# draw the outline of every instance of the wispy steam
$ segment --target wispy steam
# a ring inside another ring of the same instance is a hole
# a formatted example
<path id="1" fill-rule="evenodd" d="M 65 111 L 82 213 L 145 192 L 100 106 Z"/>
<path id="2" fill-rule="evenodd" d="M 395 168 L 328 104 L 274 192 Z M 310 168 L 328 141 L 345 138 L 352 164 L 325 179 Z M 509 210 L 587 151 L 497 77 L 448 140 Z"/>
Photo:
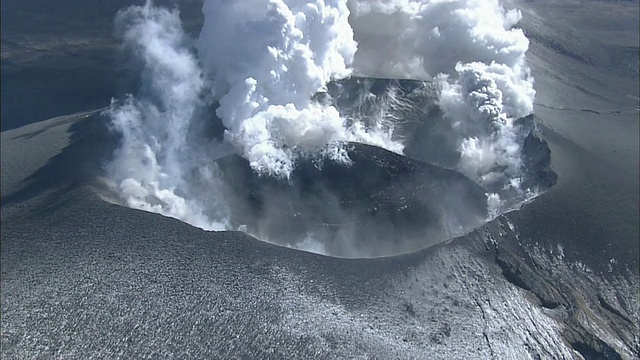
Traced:
<path id="1" fill-rule="evenodd" d="M 193 122 L 197 119 L 205 104 L 203 94 L 205 82 L 195 56 L 186 47 L 187 41 L 177 11 L 170 11 L 148 5 L 141 7 L 131 7 L 118 14 L 116 26 L 121 31 L 124 44 L 142 63 L 142 75 L 144 87 L 138 99 L 129 96 L 122 105 L 114 102 L 108 112 L 112 119 L 113 126 L 122 136 L 121 146 L 114 155 L 114 159 L 107 167 L 116 186 L 131 207 L 152 211 L 183 220 L 201 228 L 221 230 L 225 228 L 224 204 L 219 197 L 216 217 L 209 217 L 204 214 L 202 205 L 189 193 L 196 188 L 191 183 L 191 171 L 206 169 L 210 159 L 206 159 L 207 154 L 194 152 L 195 144 L 190 143 L 189 132 Z M 214 194 L 219 190 L 213 187 L 209 189 Z"/>

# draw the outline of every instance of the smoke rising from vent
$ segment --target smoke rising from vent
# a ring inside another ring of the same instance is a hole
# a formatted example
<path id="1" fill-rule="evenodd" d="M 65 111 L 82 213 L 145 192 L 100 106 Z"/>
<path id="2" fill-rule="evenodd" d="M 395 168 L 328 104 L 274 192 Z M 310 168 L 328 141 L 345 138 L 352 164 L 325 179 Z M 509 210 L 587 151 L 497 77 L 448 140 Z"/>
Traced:
<path id="1" fill-rule="evenodd" d="M 418 78 L 434 80 L 439 86 L 438 104 L 460 138 L 458 149 L 460 158 L 457 168 L 463 173 L 492 191 L 501 192 L 511 189 L 524 194 L 531 194 L 536 189 L 520 189 L 521 147 L 528 133 L 515 124 L 515 120 L 532 113 L 534 96 L 533 81 L 524 57 L 530 43 L 521 29 L 513 28 L 522 17 L 518 10 L 505 10 L 498 0 L 445 0 L 423 1 L 397 0 L 351 1 L 352 21 L 359 46 L 355 59 L 355 73 L 365 76 L 396 78 Z"/>
<path id="2" fill-rule="evenodd" d="M 140 63 L 142 86 L 136 95 L 114 103 L 106 113 L 112 120 L 113 129 L 123 136 L 121 144 L 107 168 L 114 186 L 129 206 L 171 216 L 207 230 L 239 229 L 251 232 L 251 225 L 233 218 L 242 201 L 229 191 L 230 185 L 221 175 L 218 160 L 230 154 L 240 155 L 261 178 L 289 179 L 301 161 L 332 161 L 348 165 L 351 161 L 345 145 L 352 142 L 374 145 L 401 154 L 408 142 L 402 131 L 405 123 L 431 120 L 427 118 L 407 118 L 406 113 L 417 114 L 416 105 L 428 102 L 405 99 L 394 87 L 381 94 L 370 89 L 349 87 L 350 76 L 425 80 L 435 87 L 436 96 L 432 104 L 441 111 L 451 143 L 441 145 L 458 157 L 454 166 L 448 166 L 466 175 L 486 190 L 492 217 L 505 210 L 504 197 L 510 196 L 522 201 L 537 189 L 521 189 L 523 169 L 522 147 L 529 130 L 515 120 L 531 114 L 535 91 L 524 56 L 529 44 L 522 31 L 513 27 L 521 17 L 518 11 L 505 11 L 498 1 L 320 0 L 261 0 L 243 1 L 206 0 L 203 5 L 204 23 L 198 39 L 189 39 L 182 29 L 178 11 L 155 7 L 151 3 L 122 10 L 116 20 L 116 29 L 126 51 Z M 308 236 L 286 246 L 328 250 L 325 244 Z M 354 110 L 354 103 L 367 102 L 368 110 Z M 256 224 L 273 222 L 268 219 L 254 219 Z M 220 134 L 212 130 L 219 122 Z M 421 146 L 414 138 L 412 146 Z"/>
<path id="3" fill-rule="evenodd" d="M 379 124 L 367 127 L 360 123 L 348 124 L 334 107 L 319 105 L 312 100 L 313 95 L 323 90 L 329 81 L 350 76 L 350 66 L 357 47 L 348 19 L 349 12 L 343 0 L 317 1 L 299 0 L 275 1 L 257 0 L 252 1 L 206 1 L 203 8 L 205 20 L 198 43 L 199 54 L 205 68 L 213 79 L 214 92 L 220 103 L 217 113 L 226 128 L 225 139 L 234 145 L 255 170 L 277 176 L 288 176 L 293 169 L 297 157 L 320 152 L 337 161 L 348 161 L 340 148 L 340 142 L 353 141 L 368 143 L 400 151 L 402 146 L 392 141 L 390 131 Z"/>
<path id="4" fill-rule="evenodd" d="M 221 230 L 227 228 L 223 197 L 209 196 L 218 206 L 214 216 L 204 214 L 204 207 L 192 193 L 191 171 L 195 169 L 205 173 L 210 161 L 205 153 L 194 151 L 197 147 L 190 135 L 191 125 L 198 119 L 206 104 L 205 81 L 195 55 L 187 49 L 188 40 L 183 32 L 177 11 L 170 11 L 148 5 L 141 7 L 131 7 L 119 13 L 116 24 L 126 47 L 142 64 L 142 78 L 144 86 L 138 98 L 130 96 L 121 103 L 113 102 L 107 113 L 111 118 L 113 127 L 122 135 L 121 145 L 107 169 L 116 186 L 129 206 L 177 218 L 206 229 Z M 217 192 L 217 187 L 211 187 L 212 196 Z"/>

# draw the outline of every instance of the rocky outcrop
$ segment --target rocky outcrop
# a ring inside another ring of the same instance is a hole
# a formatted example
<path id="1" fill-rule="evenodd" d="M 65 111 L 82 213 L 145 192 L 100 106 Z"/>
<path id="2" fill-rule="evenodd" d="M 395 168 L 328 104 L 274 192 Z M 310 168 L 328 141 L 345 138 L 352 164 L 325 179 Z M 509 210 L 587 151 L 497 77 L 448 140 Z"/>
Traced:
<path id="1" fill-rule="evenodd" d="M 506 280 L 521 288 L 532 292 L 540 302 L 541 306 L 550 309 L 554 309 L 561 305 L 566 305 L 566 301 L 561 294 L 558 289 L 538 274 L 522 260 L 509 252 L 497 250 L 496 253 L 495 261 L 502 271 L 502 273 Z"/>
<path id="2" fill-rule="evenodd" d="M 479 252 L 484 252 L 488 261 L 493 261 L 505 280 L 529 294 L 532 301 L 542 307 L 548 316 L 562 325 L 561 335 L 563 340 L 573 351 L 584 359 L 628 359 L 637 358 L 638 350 L 638 332 L 637 319 L 632 318 L 633 306 L 624 302 L 618 291 L 636 291 L 632 279 L 628 279 L 628 289 L 618 288 L 620 283 L 610 283 L 605 276 L 588 270 L 580 271 L 561 254 L 548 256 L 539 246 L 531 243 L 527 233 L 523 233 L 516 222 L 511 222 L 511 214 L 506 214 L 480 228 L 483 237 L 476 238 L 469 236 L 463 237 L 471 244 L 475 244 Z"/>
<path id="3" fill-rule="evenodd" d="M 557 183 L 557 174 L 550 168 L 551 160 L 551 150 L 539 131 L 537 130 L 535 116 L 530 115 L 517 121 L 517 124 L 521 126 L 528 133 L 524 140 L 521 153 L 523 164 L 523 176 L 521 186 L 524 188 L 536 189 L 539 191 L 545 191 Z"/>

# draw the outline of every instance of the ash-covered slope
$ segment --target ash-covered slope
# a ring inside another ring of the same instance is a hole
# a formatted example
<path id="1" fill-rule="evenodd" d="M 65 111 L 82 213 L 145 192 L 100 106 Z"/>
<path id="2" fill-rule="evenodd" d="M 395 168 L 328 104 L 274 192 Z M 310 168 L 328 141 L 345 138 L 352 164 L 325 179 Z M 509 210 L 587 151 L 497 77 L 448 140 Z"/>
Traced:
<path id="1" fill-rule="evenodd" d="M 247 161 L 235 154 L 217 161 L 226 183 L 231 191 L 232 221 L 237 224 L 245 224 L 249 232 L 275 243 L 294 245 L 305 239 L 320 248 L 320 252 L 336 256 L 359 257 L 389 255 L 412 251 L 464 233 L 481 224 L 487 217 L 487 201 L 484 189 L 457 172 L 411 159 L 374 146 L 353 143 L 346 146 L 352 164 L 346 164 L 329 161 L 301 161 L 288 179 L 279 179 L 257 175 L 249 166 Z"/>
<path id="2" fill-rule="evenodd" d="M 99 155 L 95 148 L 105 134 L 95 122 L 100 120 L 79 115 L 2 133 L 2 229 L 1 235 L 2 299 L 2 358 L 63 357 L 214 358 L 218 357 L 287 358 L 325 357 L 418 358 L 426 356 L 436 359 L 463 358 L 634 358 L 637 348 L 637 277 L 615 264 L 609 274 L 567 258 L 540 242 L 547 235 L 528 220 L 567 201 L 551 192 L 517 213 L 505 215 L 461 238 L 410 254 L 376 259 L 337 259 L 271 245 L 238 232 L 207 232 L 170 218 L 107 203 L 94 193 L 106 190 L 85 176 L 63 176 L 54 169 L 94 168 L 100 157 L 83 157 L 87 153 Z M 555 220 L 572 227 L 561 211 L 536 220 L 538 226 Z M 572 145 L 552 136 L 555 152 L 565 156 Z M 31 191 L 19 191 L 26 185 Z"/>

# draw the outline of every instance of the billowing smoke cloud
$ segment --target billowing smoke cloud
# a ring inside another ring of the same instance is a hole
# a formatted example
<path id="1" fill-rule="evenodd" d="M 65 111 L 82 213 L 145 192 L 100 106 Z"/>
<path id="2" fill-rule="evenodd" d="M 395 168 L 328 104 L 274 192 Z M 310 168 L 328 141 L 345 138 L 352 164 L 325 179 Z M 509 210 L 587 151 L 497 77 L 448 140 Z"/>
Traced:
<path id="1" fill-rule="evenodd" d="M 347 18 L 349 13 L 344 2 L 261 1 L 207 1 L 203 8 L 206 18 L 198 44 L 198 56 L 182 28 L 178 12 L 155 7 L 149 2 L 144 6 L 134 6 L 120 12 L 116 20 L 116 28 L 126 48 L 142 65 L 142 88 L 136 99 L 130 95 L 123 103 L 114 103 L 107 113 L 113 120 L 113 126 L 122 136 L 122 145 L 107 168 L 116 188 L 130 206 L 178 218 L 205 229 L 230 229 L 224 190 L 218 179 L 215 159 L 229 153 L 229 144 L 248 160 L 255 171 L 287 178 L 299 157 L 327 157 L 336 161 L 349 162 L 342 145 L 347 141 L 370 143 L 401 153 L 403 145 L 391 139 L 392 127 L 377 121 L 362 122 L 342 117 L 335 107 L 320 104 L 312 100 L 313 95 L 323 90 L 328 81 L 350 75 L 349 66 L 356 48 Z M 218 106 L 217 114 L 225 127 L 225 143 L 221 144 L 201 133 L 212 119 L 207 113 L 215 102 Z"/>
<path id="2" fill-rule="evenodd" d="M 439 86 L 439 104 L 452 128 L 461 138 L 458 149 L 460 158 L 457 169 L 487 188 L 498 193 L 513 190 L 525 194 L 532 189 L 519 189 L 522 164 L 521 149 L 527 134 L 514 123 L 516 119 L 532 114 L 534 97 L 533 80 L 524 59 L 529 43 L 522 30 L 513 27 L 522 18 L 518 10 L 506 11 L 498 0 L 441 0 L 423 1 L 401 0 L 357 0 L 349 3 L 354 15 L 352 21 L 360 49 L 355 60 L 356 72 L 366 76 L 433 79 Z M 375 50 L 381 40 L 386 51 Z"/>
<path id="3" fill-rule="evenodd" d="M 430 80 L 437 88 L 437 103 L 457 140 L 454 151 L 460 155 L 455 168 L 494 194 L 489 197 L 492 216 L 503 206 L 501 198 L 508 190 L 524 194 L 527 189 L 520 189 L 521 151 L 525 134 L 515 120 L 531 113 L 535 92 L 524 57 L 529 44 L 521 30 L 513 28 L 521 15 L 516 11 L 505 11 L 497 0 L 426 1 L 394 0 L 246 0 L 206 0 L 203 5 L 204 23 L 198 40 L 189 39 L 182 29 L 178 12 L 155 7 L 151 3 L 126 9 L 119 13 L 115 26 L 127 50 L 139 61 L 142 71 L 142 87 L 137 95 L 113 104 L 107 112 L 116 131 L 122 135 L 122 143 L 108 167 L 112 182 L 129 206 L 171 216 L 205 229 L 247 229 L 246 224 L 235 222 L 232 217 L 234 203 L 215 160 L 234 152 L 246 159 L 255 173 L 288 179 L 301 158 L 324 159 L 346 163 L 350 161 L 344 146 L 346 142 L 368 143 L 402 154 L 405 145 L 397 130 L 408 120 L 399 115 L 413 105 L 394 92 L 377 102 L 370 93 L 360 95 L 370 106 L 366 114 L 345 110 L 334 102 L 327 86 L 352 75 Z M 213 120 L 221 122 L 225 133 L 222 140 L 210 134 Z M 302 248 L 314 242 L 310 237 L 290 246 Z M 322 244 L 313 244 L 317 249 L 327 250 Z"/>
<path id="4" fill-rule="evenodd" d="M 344 0 L 254 0 L 250 1 L 206 1 L 203 8 L 205 19 L 198 45 L 199 53 L 205 67 L 213 79 L 214 90 L 221 104 L 217 111 L 227 130 L 225 136 L 250 163 L 255 170 L 278 176 L 288 176 L 293 169 L 296 157 L 321 152 L 334 160 L 348 161 L 339 144 L 345 141 L 365 142 L 398 151 L 403 147 L 391 140 L 391 130 L 379 124 L 367 127 L 358 122 L 348 123 L 333 106 L 324 106 L 314 103 L 311 96 L 323 90 L 329 81 L 351 75 L 350 65 L 357 47 L 348 18 L 349 13 Z"/>

